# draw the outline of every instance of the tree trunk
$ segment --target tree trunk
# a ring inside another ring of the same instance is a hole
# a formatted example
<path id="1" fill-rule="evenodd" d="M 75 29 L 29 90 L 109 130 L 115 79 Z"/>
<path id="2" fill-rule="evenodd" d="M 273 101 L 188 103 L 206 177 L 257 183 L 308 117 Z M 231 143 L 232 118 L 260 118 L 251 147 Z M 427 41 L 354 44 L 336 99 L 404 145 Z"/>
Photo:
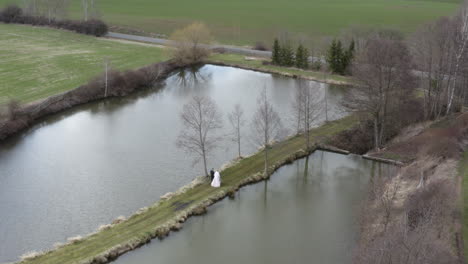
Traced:
<path id="1" fill-rule="evenodd" d="M 207 167 L 206 156 L 205 150 L 203 150 L 203 160 L 204 164 L 205 176 L 206 176 L 210 175 L 208 173 Z"/>
<path id="2" fill-rule="evenodd" d="M 374 144 L 375 150 L 379 150 L 379 135 L 378 130 L 379 132 L 378 125 L 378 118 L 376 117 L 374 117 Z"/>
<path id="3" fill-rule="evenodd" d="M 268 170 L 268 145 L 265 145 L 264 154 L 265 154 L 264 157 L 265 161 L 264 159 L 264 175 L 265 177 L 269 174 L 267 174 Z"/>

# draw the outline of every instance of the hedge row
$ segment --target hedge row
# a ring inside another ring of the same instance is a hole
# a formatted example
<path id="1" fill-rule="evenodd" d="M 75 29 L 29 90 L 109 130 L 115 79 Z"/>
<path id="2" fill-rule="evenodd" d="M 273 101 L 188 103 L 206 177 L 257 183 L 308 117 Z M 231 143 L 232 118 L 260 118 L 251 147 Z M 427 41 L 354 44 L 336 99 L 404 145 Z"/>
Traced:
<path id="1" fill-rule="evenodd" d="M 33 16 L 25 14 L 21 8 L 15 5 L 10 5 L 1 10 L 0 11 L 0 22 L 9 23 L 23 24 L 27 24 L 41 26 L 47 26 L 55 28 L 64 29 L 74 31 L 78 33 L 97 36 L 102 36 L 108 33 L 108 27 L 103 21 L 94 19 L 86 21 L 66 20 L 61 20 L 49 19 L 45 17 L 41 16 Z"/>

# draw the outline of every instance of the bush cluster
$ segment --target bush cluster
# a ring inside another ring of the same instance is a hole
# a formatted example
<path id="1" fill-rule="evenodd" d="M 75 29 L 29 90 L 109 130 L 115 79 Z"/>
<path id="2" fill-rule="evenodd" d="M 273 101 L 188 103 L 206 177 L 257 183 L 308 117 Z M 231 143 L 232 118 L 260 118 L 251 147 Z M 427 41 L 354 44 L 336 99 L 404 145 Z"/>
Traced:
<path id="1" fill-rule="evenodd" d="M 343 48 L 341 41 L 334 39 L 329 48 L 327 53 L 326 60 L 332 73 L 344 75 L 348 72 L 348 69 L 354 57 L 355 44 L 353 39 L 347 49 Z"/>
<path id="2" fill-rule="evenodd" d="M 33 16 L 25 14 L 21 8 L 15 5 L 10 5 L 0 11 L 0 22 L 8 23 L 25 24 L 41 26 L 46 26 L 74 31 L 78 33 L 97 36 L 102 36 L 108 33 L 108 27 L 103 21 L 94 19 L 86 21 L 66 20 L 61 20 L 49 19 L 45 17 L 39 16 Z"/>
<path id="3" fill-rule="evenodd" d="M 278 40 L 279 39 L 275 39 L 273 47 L 272 56 L 272 64 L 277 65 L 290 67 L 294 66 L 298 68 L 305 69 L 309 69 L 309 60 L 308 62 L 309 53 L 307 49 L 301 43 L 297 49 L 295 53 L 291 46 L 286 44 L 281 46 Z"/>

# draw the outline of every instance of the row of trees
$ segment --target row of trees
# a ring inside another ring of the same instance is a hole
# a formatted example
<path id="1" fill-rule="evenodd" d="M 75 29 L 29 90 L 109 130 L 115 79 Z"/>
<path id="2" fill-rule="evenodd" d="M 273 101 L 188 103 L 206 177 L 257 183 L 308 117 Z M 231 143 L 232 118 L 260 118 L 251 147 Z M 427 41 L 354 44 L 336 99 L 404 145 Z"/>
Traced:
<path id="1" fill-rule="evenodd" d="M 278 39 L 275 39 L 274 41 L 272 53 L 272 64 L 277 65 L 290 67 L 294 66 L 298 68 L 305 69 L 309 69 L 309 53 L 307 49 L 301 43 L 297 48 L 295 53 L 289 44 L 285 44 L 281 45 Z"/>
<path id="2" fill-rule="evenodd" d="M 24 10 L 27 15 L 36 16 L 46 17 L 49 21 L 53 20 L 64 19 L 67 17 L 71 1 L 69 0 L 23 0 L 23 4 Z M 80 0 L 83 14 L 83 20 L 86 21 L 94 19 L 98 19 L 100 15 L 97 5 L 96 0 Z"/>
<path id="3" fill-rule="evenodd" d="M 327 52 L 326 61 L 331 72 L 334 73 L 344 75 L 349 72 L 349 68 L 351 64 L 354 57 L 355 48 L 355 44 L 354 40 L 351 41 L 347 49 L 343 48 L 341 40 L 334 39 L 331 44 Z"/>
<path id="4" fill-rule="evenodd" d="M 444 17 L 419 29 L 417 33 L 413 35 L 410 41 L 411 49 L 414 56 L 414 61 L 419 73 L 424 94 L 424 112 L 426 118 L 439 118 L 462 106 L 465 102 L 467 93 L 468 75 L 468 5 L 466 1 L 457 13 L 451 17 Z"/>
<path id="5" fill-rule="evenodd" d="M 353 76 L 359 83 L 348 95 L 345 104 L 351 110 L 362 113 L 371 118 L 373 123 L 374 148 L 378 149 L 384 144 L 386 139 L 402 126 L 406 124 L 405 119 L 411 118 L 415 120 L 430 119 L 437 119 L 461 109 L 466 102 L 468 87 L 468 2 L 465 2 L 454 16 L 441 18 L 422 27 L 407 40 L 401 33 L 390 30 L 383 30 L 371 33 L 365 38 L 360 40 L 360 46 L 355 59 L 350 69 Z M 422 98 L 416 96 L 416 87 L 420 87 L 423 94 Z"/>
<path id="6" fill-rule="evenodd" d="M 216 135 L 216 130 L 223 127 L 222 116 L 216 104 L 211 98 L 207 97 L 194 96 L 183 108 L 181 118 L 184 128 L 179 135 L 176 145 L 187 152 L 195 155 L 194 163 L 203 161 L 204 174 L 208 175 L 207 157 L 222 139 L 222 137 Z M 269 165 L 268 160 L 269 151 L 274 141 L 284 134 L 281 118 L 269 100 L 266 87 L 265 85 L 257 99 L 257 108 L 252 118 L 251 125 L 251 140 L 257 145 L 264 148 L 264 173 L 267 174 Z M 300 81 L 294 101 L 292 102 L 294 117 L 294 121 L 298 126 L 296 131 L 305 137 L 305 149 L 311 149 L 311 140 L 310 130 L 322 111 L 323 105 L 321 101 L 323 98 L 320 96 L 316 87 L 311 87 L 306 81 Z M 237 144 L 239 157 L 241 157 L 241 143 L 242 135 L 241 131 L 246 122 L 244 112 L 238 103 L 228 117 L 232 130 L 232 138 Z"/>

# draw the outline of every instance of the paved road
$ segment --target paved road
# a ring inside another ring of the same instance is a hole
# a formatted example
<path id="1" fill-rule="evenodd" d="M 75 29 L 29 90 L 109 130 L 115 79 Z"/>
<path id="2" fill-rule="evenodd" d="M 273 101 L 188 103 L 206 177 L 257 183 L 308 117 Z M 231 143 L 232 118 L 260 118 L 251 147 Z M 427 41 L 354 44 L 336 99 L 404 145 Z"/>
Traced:
<path id="1" fill-rule="evenodd" d="M 138 41 L 157 44 L 159 45 L 172 46 L 174 42 L 170 40 L 165 39 L 148 37 L 132 35 L 112 32 L 110 32 L 105 36 L 112 38 L 128 40 L 134 41 Z M 262 51 L 254 50 L 247 48 L 225 45 L 205 45 L 212 49 L 224 49 L 228 53 L 241 54 L 241 55 L 261 57 L 271 57 L 271 51 Z"/>

